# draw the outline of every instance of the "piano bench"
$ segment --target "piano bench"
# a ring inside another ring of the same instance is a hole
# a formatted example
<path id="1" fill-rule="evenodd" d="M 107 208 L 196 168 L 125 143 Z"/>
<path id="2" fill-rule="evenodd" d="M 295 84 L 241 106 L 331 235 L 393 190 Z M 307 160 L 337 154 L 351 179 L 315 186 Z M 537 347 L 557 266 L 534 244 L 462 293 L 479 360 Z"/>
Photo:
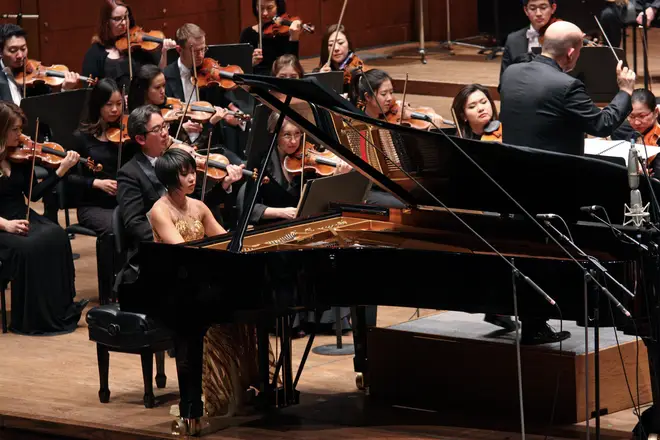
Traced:
<path id="1" fill-rule="evenodd" d="M 95 307 L 89 310 L 86 316 L 89 332 L 89 339 L 97 344 L 97 358 L 100 378 L 99 399 L 102 403 L 109 403 L 110 393 L 108 384 L 109 368 L 109 352 L 140 354 L 144 384 L 144 407 L 149 408 L 155 407 L 155 397 L 153 393 L 153 358 L 155 353 L 157 367 L 156 382 L 158 388 L 164 388 L 166 384 L 166 377 L 164 368 L 165 352 L 174 347 L 173 333 L 142 314 L 121 311 L 119 303 L 114 303 Z"/>

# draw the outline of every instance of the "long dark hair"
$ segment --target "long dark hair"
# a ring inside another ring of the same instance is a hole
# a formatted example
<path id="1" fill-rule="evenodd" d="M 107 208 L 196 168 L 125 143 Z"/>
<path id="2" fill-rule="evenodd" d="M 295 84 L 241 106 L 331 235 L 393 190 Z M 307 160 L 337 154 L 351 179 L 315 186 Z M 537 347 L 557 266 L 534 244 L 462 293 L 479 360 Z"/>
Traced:
<path id="1" fill-rule="evenodd" d="M 328 45 L 329 39 L 332 34 L 336 32 L 344 34 L 348 43 L 349 51 L 349 55 L 354 49 L 351 43 L 351 39 L 345 28 L 343 24 L 337 30 L 337 24 L 332 24 L 327 30 L 323 37 L 321 45 L 320 58 L 319 68 L 323 67 L 327 62 L 330 56 Z M 331 65 L 332 68 L 332 62 Z"/>
<path id="2" fill-rule="evenodd" d="M 286 0 L 275 0 L 276 5 L 277 9 L 277 16 L 282 15 L 286 13 Z M 259 13 L 258 4 L 259 6 L 261 0 L 252 0 L 252 10 L 254 15 L 258 20 Z"/>
<path id="3" fill-rule="evenodd" d="M 100 10 L 100 17 L 97 32 L 92 39 L 92 43 L 98 43 L 106 47 L 110 47 L 114 45 L 116 38 L 112 36 L 110 23 L 114 9 L 122 6 L 127 8 L 129 19 L 128 25 L 129 29 L 135 26 L 135 21 L 130 7 L 121 0 L 106 0 Z"/>
<path id="4" fill-rule="evenodd" d="M 129 112 L 145 104 L 146 96 L 153 80 L 160 74 L 164 72 L 156 65 L 150 64 L 146 64 L 141 67 L 135 76 L 134 76 L 129 89 L 128 98 L 128 106 Z"/>
<path id="5" fill-rule="evenodd" d="M 98 136 L 102 134 L 107 126 L 101 115 L 101 110 L 106 104 L 114 93 L 120 91 L 116 81 L 110 78 L 103 78 L 97 82 L 91 91 L 85 115 L 80 124 L 80 132 Z"/>
<path id="6" fill-rule="evenodd" d="M 14 122 L 21 121 L 23 126 L 27 125 L 27 119 L 21 108 L 12 102 L 10 101 L 0 101 L 0 147 L 2 151 L 0 153 L 0 161 L 4 159 L 7 155 L 7 146 L 6 144 L 9 133 L 12 128 Z"/>
<path id="7" fill-rule="evenodd" d="M 463 134 L 464 137 L 471 138 L 474 134 L 467 119 L 465 112 L 465 106 L 470 96 L 474 93 L 480 91 L 487 97 L 491 105 L 493 113 L 492 120 L 498 120 L 498 113 L 494 102 L 487 88 L 480 84 L 470 84 L 463 87 L 455 97 L 452 104 L 452 108 L 456 116 L 458 126 Z"/>
<path id="8" fill-rule="evenodd" d="M 350 100 L 355 106 L 362 107 L 366 105 L 366 98 L 374 93 L 377 93 L 377 91 L 386 80 L 393 80 L 388 73 L 379 69 L 371 69 L 363 73 L 361 70 L 355 70 L 352 75 L 350 90 Z M 371 97 L 375 99 L 375 95 Z"/>

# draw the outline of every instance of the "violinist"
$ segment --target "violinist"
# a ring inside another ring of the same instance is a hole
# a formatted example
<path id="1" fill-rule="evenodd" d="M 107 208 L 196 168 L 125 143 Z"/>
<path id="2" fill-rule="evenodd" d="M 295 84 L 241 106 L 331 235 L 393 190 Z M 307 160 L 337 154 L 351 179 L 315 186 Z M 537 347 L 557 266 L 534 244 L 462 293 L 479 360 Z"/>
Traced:
<path id="1" fill-rule="evenodd" d="M 249 43 L 254 49 L 252 57 L 252 63 L 255 74 L 268 75 L 272 68 L 273 62 L 279 57 L 285 54 L 292 54 L 299 58 L 299 39 L 303 29 L 301 20 L 293 20 L 287 33 L 274 35 L 272 31 L 268 35 L 262 34 L 262 47 L 259 47 L 259 29 L 258 24 L 244 29 L 240 34 L 239 43 Z M 286 14 L 286 0 L 252 0 L 252 9 L 254 16 L 258 19 L 260 13 L 262 24 L 262 30 L 272 29 L 275 19 Z"/>
<path id="2" fill-rule="evenodd" d="M 344 71 L 344 93 L 348 93 L 350 86 L 351 75 L 354 70 L 358 68 L 364 68 L 364 63 L 357 55 L 351 45 L 349 36 L 343 25 L 337 31 L 337 25 L 333 24 L 328 29 L 322 40 L 320 62 L 318 66 L 314 71 L 324 72 L 335 71 Z M 327 62 L 332 50 L 332 58 L 329 66 L 327 66 Z"/>
<path id="3" fill-rule="evenodd" d="M 75 275 L 71 245 L 67 232 L 57 224 L 31 210 L 27 219 L 26 197 L 30 195 L 32 160 L 22 163 L 14 162 L 12 152 L 21 142 L 21 131 L 27 120 L 20 108 L 11 102 L 1 101 L 0 106 L 0 258 L 3 262 L 3 273 L 8 274 L 12 282 L 11 330 L 17 333 L 33 335 L 51 335 L 71 332 L 76 329 L 81 313 L 88 301 L 72 302 L 76 295 L 74 279 Z M 69 151 L 54 173 L 41 182 L 33 186 L 30 201 L 38 201 L 45 192 L 50 190 L 78 163 L 79 155 L 73 151 Z"/>
<path id="4" fill-rule="evenodd" d="M 400 117 L 400 108 L 401 103 L 395 99 L 391 76 L 384 71 L 379 69 L 371 69 L 365 72 L 359 71 L 353 72 L 352 82 L 350 89 L 350 97 L 353 104 L 360 108 L 369 116 L 375 119 L 381 119 L 391 121 L 397 124 Z M 443 123 L 444 119 L 430 109 L 429 113 L 435 125 L 429 124 L 428 130 L 431 130 Z M 410 120 L 413 110 L 407 104 L 403 114 L 403 123 Z"/>
<path id="5" fill-rule="evenodd" d="M 530 25 L 509 34 L 506 39 L 505 46 L 502 58 L 500 73 L 500 83 L 503 72 L 512 64 L 516 62 L 519 57 L 532 52 L 534 48 L 540 48 L 541 44 L 540 39 L 544 31 L 553 20 L 557 7 L 556 0 L 522 0 L 523 6 L 523 11 L 529 20 Z"/>
<path id="6" fill-rule="evenodd" d="M 108 129 L 118 123 L 122 114 L 122 95 L 115 81 L 109 78 L 104 78 L 97 83 L 91 91 L 85 116 L 74 134 L 76 142 L 72 148 L 83 157 L 92 158 L 96 164 L 102 164 L 104 172 L 102 176 L 96 175 L 87 169 L 80 173 L 70 175 L 67 180 L 79 189 L 80 196 L 77 211 L 78 220 L 81 225 L 96 232 L 100 236 L 112 231 L 112 213 L 117 204 L 116 198 L 117 186 L 116 177 L 118 169 L 119 151 L 120 146 L 108 140 L 106 133 Z M 122 163 L 127 162 L 135 151 L 131 149 L 131 144 L 125 143 L 122 152 Z"/>
<path id="7" fill-rule="evenodd" d="M 128 89 L 130 85 L 131 73 L 129 66 L 129 56 L 116 48 L 115 43 L 121 38 L 127 36 L 127 30 L 135 26 L 135 21 L 129 6 L 121 0 L 107 0 L 100 10 L 100 21 L 98 29 L 92 40 L 92 44 L 85 54 L 82 71 L 83 76 L 89 76 L 99 79 L 109 77 L 116 81 L 120 89 L 124 88 Z M 166 52 L 177 44 L 171 39 L 164 39 L 160 49 L 152 53 L 143 50 L 139 47 L 132 47 L 131 53 L 132 69 L 135 73 L 143 64 L 154 64 L 164 68 L 167 62 Z"/>
<path id="8" fill-rule="evenodd" d="M 298 203 L 301 193 L 301 178 L 299 173 L 295 174 L 287 171 L 284 165 L 285 159 L 290 155 L 294 155 L 301 148 L 304 137 L 302 132 L 287 118 L 284 122 L 280 131 L 277 136 L 277 148 L 271 156 L 266 171 L 270 179 L 270 184 L 261 186 L 258 198 L 250 217 L 250 223 L 255 224 L 262 224 L 277 220 L 290 220 L 295 218 Z M 335 160 L 337 164 L 334 174 L 341 174 L 350 171 L 351 167 L 337 156 Z M 268 132 L 274 133 L 279 115 L 276 111 L 270 114 L 268 122 Z M 237 206 L 241 211 L 244 206 L 243 202 L 245 197 L 246 185 L 243 185 L 239 191 Z M 303 177 L 306 179 L 317 177 L 313 171 Z"/>
<path id="9" fill-rule="evenodd" d="M 128 253 L 128 260 L 136 253 L 139 241 L 153 241 L 152 230 L 146 215 L 156 201 L 165 193 L 166 189 L 156 176 L 154 167 L 157 160 L 168 148 L 180 148 L 192 153 L 194 149 L 184 144 L 171 144 L 169 133 L 169 124 L 164 121 L 159 108 L 153 105 L 144 105 L 132 111 L 128 120 L 128 132 L 131 140 L 140 146 L 141 151 L 136 153 L 118 172 L 117 183 L 117 199 L 124 225 L 130 241 Z M 210 207 L 232 190 L 232 184 L 242 179 L 242 166 L 227 165 L 227 175 L 222 182 L 206 193 L 204 202 Z M 117 284 L 130 279 L 137 274 L 128 263 L 117 278 Z M 193 197 L 200 199 L 202 194 L 196 190 Z"/>
<path id="10" fill-rule="evenodd" d="M 457 120 L 457 124 L 461 137 L 469 139 L 484 140 L 490 140 L 502 143 L 502 127 L 498 120 L 498 113 L 494 102 L 487 88 L 479 84 L 471 84 L 463 87 L 456 96 L 452 104 L 452 108 Z"/>
<path id="11" fill-rule="evenodd" d="M 28 49 L 26 39 L 27 35 L 26 31 L 19 26 L 14 24 L 4 24 L 0 29 L 0 44 L 2 47 L 2 58 L 0 61 L 0 67 L 3 71 L 0 75 L 0 99 L 4 101 L 10 101 L 19 106 L 23 96 L 23 84 L 15 78 L 23 72 L 24 65 L 28 60 Z M 67 72 L 62 86 L 62 90 L 69 90 L 77 88 L 80 76 L 76 73 L 72 72 Z M 26 96 L 35 96 L 49 93 L 52 91 L 50 87 L 42 83 L 40 86 L 31 87 L 25 91 Z"/>
<path id="12" fill-rule="evenodd" d="M 206 43 L 206 34 L 199 26 L 187 22 L 176 31 L 176 49 L 179 54 L 179 58 L 164 69 L 166 84 L 165 92 L 167 96 L 177 98 L 183 103 L 187 103 L 190 98 L 193 102 L 198 101 L 194 83 L 194 68 L 203 64 L 208 47 Z M 211 127 L 221 120 L 230 126 L 234 127 L 239 126 L 240 120 L 227 111 L 229 109 L 233 111 L 239 110 L 226 96 L 221 87 L 207 87 L 199 89 L 199 100 L 209 102 L 218 108 L 218 112 L 209 125 L 205 126 L 198 122 L 189 120 L 184 122 L 179 139 L 193 146 L 205 145 L 209 135 L 217 136 L 213 143 L 223 143 L 223 130 L 214 130 L 211 135 Z"/>

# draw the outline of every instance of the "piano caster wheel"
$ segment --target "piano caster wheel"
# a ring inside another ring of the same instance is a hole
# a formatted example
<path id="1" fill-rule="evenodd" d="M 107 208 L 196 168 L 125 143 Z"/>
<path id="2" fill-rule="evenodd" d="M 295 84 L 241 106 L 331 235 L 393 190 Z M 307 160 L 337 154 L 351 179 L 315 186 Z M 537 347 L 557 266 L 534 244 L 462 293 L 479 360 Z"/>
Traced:
<path id="1" fill-rule="evenodd" d="M 362 391 L 366 389 L 364 376 L 363 373 L 357 373 L 355 378 L 356 386 L 359 390 L 363 390 Z"/>
<path id="2" fill-rule="evenodd" d="M 192 419 L 180 418 L 173 421 L 171 427 L 172 435 L 179 436 L 198 436 L 201 432 L 201 422 L 197 419 Z"/>

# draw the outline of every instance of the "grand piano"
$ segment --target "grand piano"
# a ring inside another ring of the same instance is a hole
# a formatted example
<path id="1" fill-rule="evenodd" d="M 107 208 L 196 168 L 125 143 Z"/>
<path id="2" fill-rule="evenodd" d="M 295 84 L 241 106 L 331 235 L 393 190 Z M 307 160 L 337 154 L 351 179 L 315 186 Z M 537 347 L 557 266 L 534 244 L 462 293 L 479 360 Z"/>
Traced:
<path id="1" fill-rule="evenodd" d="M 585 268 L 594 269 L 541 220 L 536 219 L 537 214 L 554 214 L 567 224 L 549 220 L 566 235 L 566 226 L 575 243 L 635 295 L 634 299 L 610 283 L 609 290 L 633 315 L 635 326 L 616 308 L 613 320 L 602 318 L 600 325 L 639 331 L 649 346 L 649 361 L 653 367 L 657 353 L 657 252 L 644 253 L 612 232 L 620 230 L 648 244 L 656 239 L 652 228 L 623 226 L 625 204 L 631 201 L 626 165 L 597 157 L 571 156 L 521 147 L 461 139 L 441 132 L 426 132 L 369 118 L 312 76 L 301 81 L 235 74 L 234 80 L 270 109 L 291 119 L 315 142 L 343 158 L 373 183 L 373 190 L 387 192 L 406 207 L 390 208 L 377 205 L 332 203 L 326 213 L 248 230 L 249 208 L 243 213 L 236 229 L 228 234 L 179 245 L 142 242 L 135 263 L 140 267 L 137 282 L 121 286 L 118 295 L 123 310 L 144 313 L 177 330 L 244 320 L 258 323 L 261 377 L 257 387 L 265 406 L 277 403 L 278 408 L 299 402 L 296 387 L 312 343 L 311 339 L 296 375 L 291 369 L 290 326 L 294 314 L 301 310 L 323 311 L 335 306 L 353 307 L 354 366 L 360 389 L 369 386 L 366 308 L 380 305 L 513 315 L 514 282 L 519 316 L 557 318 L 583 322 L 599 294 L 601 304 L 609 300 L 595 288 L 588 289 L 588 305 L 585 311 Z M 268 329 L 276 318 L 281 324 L 281 350 L 276 367 L 282 383 L 269 380 Z M 591 220 L 580 207 L 599 204 L 608 214 L 615 228 Z M 659 181 L 641 178 L 640 187 L 644 202 L 660 192 Z M 258 163 L 247 164 L 260 169 L 260 180 L 275 140 L 259 147 Z M 291 99 L 307 102 L 313 118 L 294 109 Z M 250 201 L 261 187 L 252 181 L 246 183 Z M 647 414 L 649 428 L 658 419 L 654 410 Z M 283 102 L 272 94 L 273 90 L 287 97 Z M 600 273 L 592 272 L 600 283 L 606 282 Z M 654 403 L 658 393 L 654 376 L 653 391 Z"/>

